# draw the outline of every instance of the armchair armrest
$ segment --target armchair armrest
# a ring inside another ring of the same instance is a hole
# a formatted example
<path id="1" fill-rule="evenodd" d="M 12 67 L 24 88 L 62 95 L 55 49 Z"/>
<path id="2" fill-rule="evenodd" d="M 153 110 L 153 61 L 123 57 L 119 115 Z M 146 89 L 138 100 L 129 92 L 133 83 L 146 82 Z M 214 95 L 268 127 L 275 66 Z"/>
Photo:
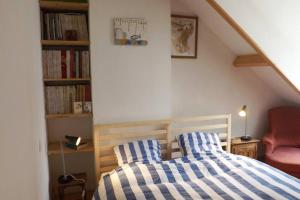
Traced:
<path id="1" fill-rule="evenodd" d="M 266 152 L 264 153 L 268 154 L 272 154 L 274 151 L 277 145 L 277 143 L 275 139 L 271 134 L 272 133 L 268 133 L 264 136 L 263 140 L 263 144 L 264 144 L 266 148 Z"/>

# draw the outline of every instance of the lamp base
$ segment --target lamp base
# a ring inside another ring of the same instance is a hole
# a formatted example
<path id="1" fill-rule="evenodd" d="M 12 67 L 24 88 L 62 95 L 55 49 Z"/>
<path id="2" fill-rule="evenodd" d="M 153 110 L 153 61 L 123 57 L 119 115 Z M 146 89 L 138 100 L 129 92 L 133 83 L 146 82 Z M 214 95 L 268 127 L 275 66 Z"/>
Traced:
<path id="1" fill-rule="evenodd" d="M 58 182 L 61 184 L 65 184 L 70 183 L 73 179 L 73 177 L 69 175 L 62 175 L 58 177 Z"/>
<path id="2" fill-rule="evenodd" d="M 241 139 L 243 141 L 249 141 L 253 138 L 250 136 L 242 136 Z"/>

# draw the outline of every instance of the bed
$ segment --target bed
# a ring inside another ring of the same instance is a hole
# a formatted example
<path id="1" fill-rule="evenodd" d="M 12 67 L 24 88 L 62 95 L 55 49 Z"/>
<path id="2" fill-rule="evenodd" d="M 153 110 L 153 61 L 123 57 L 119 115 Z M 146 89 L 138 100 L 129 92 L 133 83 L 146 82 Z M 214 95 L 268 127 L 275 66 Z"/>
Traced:
<path id="1" fill-rule="evenodd" d="M 217 115 L 191 118 L 127 123 L 120 124 L 100 125 L 95 126 L 94 137 L 97 180 L 99 185 L 94 194 L 93 200 L 116 199 L 281 199 L 300 199 L 300 180 L 284 173 L 261 162 L 246 157 L 230 154 L 231 123 L 231 119 L 230 115 Z M 143 138 L 152 138 L 158 140 L 161 145 L 161 151 L 164 161 L 147 163 L 137 162 L 133 162 L 118 166 L 116 158 L 113 153 L 113 147 L 122 143 Z M 191 132 L 194 131 L 205 131 L 218 132 L 223 150 L 217 151 L 204 151 L 199 154 L 187 155 L 182 155 L 177 142 L 175 138 L 182 132 Z"/>

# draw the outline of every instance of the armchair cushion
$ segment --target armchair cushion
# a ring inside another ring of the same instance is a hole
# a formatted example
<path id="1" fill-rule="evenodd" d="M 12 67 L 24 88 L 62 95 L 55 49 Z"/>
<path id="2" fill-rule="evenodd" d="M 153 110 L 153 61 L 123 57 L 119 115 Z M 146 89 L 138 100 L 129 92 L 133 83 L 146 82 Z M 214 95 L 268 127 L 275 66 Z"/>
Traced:
<path id="1" fill-rule="evenodd" d="M 290 166 L 294 165 L 298 165 L 300 166 L 300 148 L 290 147 L 278 147 L 272 154 L 270 157 L 274 161 L 279 163 L 283 163 L 286 165 L 290 165 Z M 299 167 L 298 171 L 300 172 L 300 167 Z"/>
<path id="2" fill-rule="evenodd" d="M 300 178 L 300 148 L 283 146 L 281 147 L 277 147 L 272 154 L 269 154 L 266 158 L 267 163 L 281 170 Z"/>

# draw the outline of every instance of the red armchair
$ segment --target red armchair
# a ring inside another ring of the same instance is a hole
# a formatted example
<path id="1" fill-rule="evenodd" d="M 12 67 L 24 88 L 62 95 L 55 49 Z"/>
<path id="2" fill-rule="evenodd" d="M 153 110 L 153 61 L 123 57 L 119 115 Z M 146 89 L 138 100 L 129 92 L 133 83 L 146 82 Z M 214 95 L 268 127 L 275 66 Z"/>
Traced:
<path id="1" fill-rule="evenodd" d="M 266 163 L 287 173 L 300 179 L 300 108 L 294 107 L 280 107 L 269 110 L 269 133 L 267 133 L 263 139 L 266 148 L 265 151 L 265 155 Z"/>

